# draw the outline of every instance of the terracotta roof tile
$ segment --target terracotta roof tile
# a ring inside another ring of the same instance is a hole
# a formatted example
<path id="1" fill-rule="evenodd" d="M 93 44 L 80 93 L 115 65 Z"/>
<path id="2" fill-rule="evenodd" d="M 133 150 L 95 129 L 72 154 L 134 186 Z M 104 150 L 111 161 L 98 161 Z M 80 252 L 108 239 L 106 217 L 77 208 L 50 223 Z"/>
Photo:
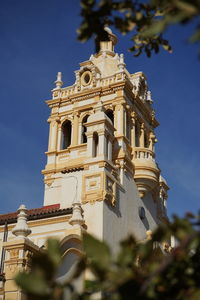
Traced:
<path id="1" fill-rule="evenodd" d="M 28 216 L 28 220 L 32 220 L 37 219 L 51 217 L 59 215 L 70 214 L 72 213 L 72 208 L 60 209 L 60 204 L 55 204 L 53 205 L 45 206 L 38 208 L 31 209 L 27 211 Z M 11 213 L 5 214 L 1 214 L 0 217 L 0 225 L 5 224 L 5 222 L 9 223 L 13 223 L 16 222 L 18 212 L 13 212 Z"/>

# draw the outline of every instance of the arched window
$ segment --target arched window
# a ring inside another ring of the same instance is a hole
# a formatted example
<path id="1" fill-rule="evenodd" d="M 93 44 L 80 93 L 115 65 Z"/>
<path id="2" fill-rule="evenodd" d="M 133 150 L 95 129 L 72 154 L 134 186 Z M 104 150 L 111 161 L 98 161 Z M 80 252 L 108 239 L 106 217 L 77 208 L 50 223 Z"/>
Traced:
<path id="1" fill-rule="evenodd" d="M 66 237 L 62 240 L 60 245 L 62 253 L 63 253 L 62 258 L 62 263 L 58 269 L 56 281 L 62 284 L 65 282 L 70 279 L 74 272 L 77 267 L 77 263 L 78 263 L 82 254 L 81 249 L 81 242 L 78 238 L 74 237 L 68 237 L 70 236 Z M 83 278 L 82 273 L 77 279 L 73 280 L 72 286 L 78 291 L 82 291 L 80 289 L 82 288 L 83 282 Z M 67 300 L 70 297 L 66 297 Z"/>
<path id="2" fill-rule="evenodd" d="M 68 120 L 64 122 L 62 126 L 62 145 L 61 149 L 67 149 L 71 144 L 71 136 L 72 128 L 71 121 Z"/>
<path id="3" fill-rule="evenodd" d="M 126 136 L 129 141 L 130 141 L 130 118 L 128 112 L 126 112 Z"/>
<path id="4" fill-rule="evenodd" d="M 135 125 L 135 147 L 139 147 L 140 145 L 140 126 L 137 122 Z"/>
<path id="5" fill-rule="evenodd" d="M 145 148 L 149 148 L 149 136 L 146 132 L 144 136 L 144 146 Z"/>
<path id="6" fill-rule="evenodd" d="M 98 148 L 99 138 L 97 132 L 94 132 L 93 135 L 93 157 L 96 157 L 98 153 Z"/>
<path id="7" fill-rule="evenodd" d="M 112 122 L 113 126 L 114 124 L 114 115 L 112 110 L 110 109 L 108 109 L 108 111 L 107 109 L 105 113 Z"/>
<path id="8" fill-rule="evenodd" d="M 82 120 L 82 131 L 81 142 L 83 143 L 87 143 L 87 138 L 86 133 L 87 129 L 85 125 L 83 124 L 87 123 L 87 118 L 88 120 L 89 115 L 86 115 Z"/>

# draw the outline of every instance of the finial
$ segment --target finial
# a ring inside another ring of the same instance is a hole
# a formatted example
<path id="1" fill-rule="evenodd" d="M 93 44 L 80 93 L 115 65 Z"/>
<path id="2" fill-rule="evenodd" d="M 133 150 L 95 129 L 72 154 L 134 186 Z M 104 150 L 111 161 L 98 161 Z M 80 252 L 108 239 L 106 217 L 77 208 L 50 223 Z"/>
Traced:
<path id="1" fill-rule="evenodd" d="M 117 43 L 117 36 L 114 34 L 113 34 L 111 29 L 107 26 L 106 27 L 105 25 L 104 30 L 107 34 L 107 38 L 106 36 L 105 40 L 100 41 L 100 51 L 105 52 L 114 52 L 114 47 Z"/>
<path id="2" fill-rule="evenodd" d="M 19 214 L 17 216 L 17 223 L 13 229 L 12 232 L 16 237 L 22 238 L 26 238 L 31 232 L 32 231 L 28 228 L 27 221 L 27 209 L 25 205 L 20 205 L 19 209 L 18 210 Z"/>
<path id="3" fill-rule="evenodd" d="M 62 72 L 58 72 L 57 74 L 57 78 L 55 82 L 54 83 L 56 84 L 56 88 L 54 89 L 60 89 L 61 88 L 63 84 L 62 77 Z"/>
<path id="4" fill-rule="evenodd" d="M 146 101 L 150 104 L 154 103 L 153 102 L 151 95 L 151 91 L 147 91 L 147 94 Z"/>
<path id="5" fill-rule="evenodd" d="M 123 71 L 126 65 L 124 62 L 124 54 L 120 54 L 118 67 L 120 71 Z"/>
<path id="6" fill-rule="evenodd" d="M 118 41 L 117 36 L 114 34 L 113 33 L 111 29 L 106 25 L 105 27 L 104 25 L 104 29 L 108 34 L 109 40 L 112 41 L 113 45 L 116 45 Z"/>
<path id="7" fill-rule="evenodd" d="M 73 208 L 73 211 L 71 219 L 70 218 L 69 222 L 72 226 L 77 225 L 81 227 L 85 222 L 83 217 L 82 214 L 83 210 L 82 209 L 81 204 L 80 202 L 76 202 L 72 204 Z"/>

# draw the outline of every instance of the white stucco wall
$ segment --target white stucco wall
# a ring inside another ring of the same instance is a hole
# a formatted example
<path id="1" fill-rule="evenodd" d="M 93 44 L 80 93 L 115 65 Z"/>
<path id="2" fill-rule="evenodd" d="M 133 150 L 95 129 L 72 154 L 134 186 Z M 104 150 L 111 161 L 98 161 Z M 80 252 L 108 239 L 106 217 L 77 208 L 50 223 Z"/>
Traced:
<path id="1" fill-rule="evenodd" d="M 81 196 L 82 182 L 82 171 L 76 171 L 78 172 L 68 173 L 64 174 L 60 173 L 56 175 L 57 177 L 51 185 L 49 187 L 46 183 L 45 185 L 44 206 L 49 205 L 60 203 L 60 208 L 66 208 L 71 207 L 73 202 L 77 200 L 80 200 Z"/>

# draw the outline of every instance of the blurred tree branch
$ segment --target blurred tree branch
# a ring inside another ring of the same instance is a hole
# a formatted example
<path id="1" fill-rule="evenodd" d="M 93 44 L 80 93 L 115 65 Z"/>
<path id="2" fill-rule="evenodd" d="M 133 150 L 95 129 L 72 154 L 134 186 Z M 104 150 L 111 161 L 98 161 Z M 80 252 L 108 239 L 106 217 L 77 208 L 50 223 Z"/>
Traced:
<path id="1" fill-rule="evenodd" d="M 104 30 L 104 26 L 109 25 L 113 27 L 123 34 L 131 33 L 132 35 L 131 39 L 133 44 L 129 50 L 133 52 L 134 56 L 139 56 L 144 51 L 149 58 L 153 52 L 158 53 L 161 47 L 168 52 L 172 52 L 172 49 L 168 40 L 164 36 L 166 30 L 169 26 L 173 26 L 176 24 L 186 24 L 196 22 L 196 28 L 189 38 L 188 40 L 193 43 L 196 43 L 200 41 L 200 0 L 151 0 L 147 1 L 127 0 L 123 0 L 119 1 L 115 0 L 80 0 L 82 22 L 78 30 L 78 39 L 83 42 L 94 36 L 96 37 L 96 51 L 98 51 L 99 40 L 108 40 L 108 34 Z"/>

